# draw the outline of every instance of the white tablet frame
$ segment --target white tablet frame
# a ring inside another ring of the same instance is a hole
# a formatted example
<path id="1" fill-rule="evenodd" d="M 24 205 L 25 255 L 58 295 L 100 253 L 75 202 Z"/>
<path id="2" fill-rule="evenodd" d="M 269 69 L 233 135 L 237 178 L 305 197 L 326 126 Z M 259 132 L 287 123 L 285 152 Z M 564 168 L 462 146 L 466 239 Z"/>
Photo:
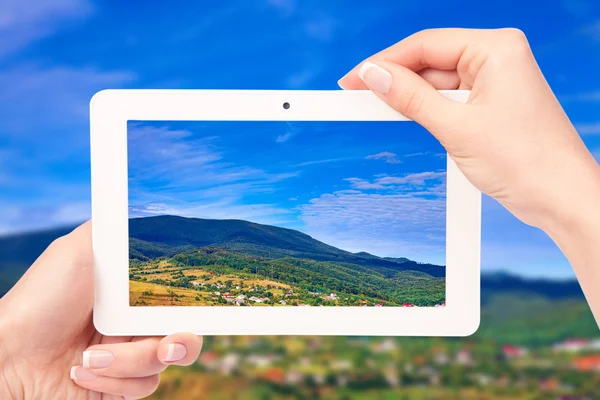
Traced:
<path id="1" fill-rule="evenodd" d="M 98 93 L 91 100 L 91 139 L 93 246 L 95 266 L 95 298 L 93 320 L 98 331 L 106 335 L 164 335 L 182 331 L 211 335 L 280 335 L 467 336 L 477 331 L 480 319 L 480 234 L 481 194 L 466 179 L 448 156 L 447 174 L 446 307 L 221 307 L 215 306 L 197 307 L 129 306 L 127 120 L 150 121 L 202 120 L 219 121 L 237 120 L 248 121 L 405 121 L 409 120 L 389 107 L 369 91 L 233 91 L 211 90 L 106 90 Z M 457 102 L 467 102 L 470 91 L 439 91 Z M 288 110 L 282 107 L 284 101 L 292 104 Z"/>

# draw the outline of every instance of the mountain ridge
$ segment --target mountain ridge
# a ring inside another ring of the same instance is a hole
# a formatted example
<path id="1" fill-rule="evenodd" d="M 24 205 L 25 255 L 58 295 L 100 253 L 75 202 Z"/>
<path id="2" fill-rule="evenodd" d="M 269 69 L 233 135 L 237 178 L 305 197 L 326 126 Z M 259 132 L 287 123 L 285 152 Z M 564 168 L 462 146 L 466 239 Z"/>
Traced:
<path id="1" fill-rule="evenodd" d="M 75 229 L 79 225 L 72 225 L 43 230 L 0 236 L 0 298 L 4 295 L 10 288 L 25 272 L 28 268 L 51 242 Z M 557 280 L 542 278 L 529 278 L 507 273 L 492 273 L 483 271 L 481 277 L 481 284 L 482 302 L 484 303 L 497 293 L 521 293 L 525 292 L 535 294 L 552 300 L 571 299 L 585 300 L 578 282 L 574 279 Z"/>
<path id="2" fill-rule="evenodd" d="M 306 234 L 296 230 L 234 219 L 226 220 L 190 218 L 175 216 L 156 216 L 129 219 L 130 257 L 140 259 L 170 256 L 195 248 L 210 246 L 217 246 L 224 249 L 273 258 L 293 257 L 340 263 L 351 263 L 370 267 L 388 276 L 393 276 L 396 272 L 411 270 L 423 272 L 435 277 L 445 277 L 445 267 L 426 263 L 421 263 L 403 258 L 397 259 L 386 259 L 364 252 L 352 253 L 324 243 Z"/>

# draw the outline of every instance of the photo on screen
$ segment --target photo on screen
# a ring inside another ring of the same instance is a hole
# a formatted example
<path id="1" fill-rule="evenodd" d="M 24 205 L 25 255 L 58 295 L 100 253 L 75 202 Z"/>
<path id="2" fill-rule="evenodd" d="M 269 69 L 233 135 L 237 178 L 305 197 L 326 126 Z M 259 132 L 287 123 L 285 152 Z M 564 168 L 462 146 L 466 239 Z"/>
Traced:
<path id="1" fill-rule="evenodd" d="M 421 127 L 412 122 L 214 121 L 128 121 L 129 281 L 130 306 L 285 306 L 440 307 L 445 305 L 446 182 L 446 153 L 439 143 Z"/>

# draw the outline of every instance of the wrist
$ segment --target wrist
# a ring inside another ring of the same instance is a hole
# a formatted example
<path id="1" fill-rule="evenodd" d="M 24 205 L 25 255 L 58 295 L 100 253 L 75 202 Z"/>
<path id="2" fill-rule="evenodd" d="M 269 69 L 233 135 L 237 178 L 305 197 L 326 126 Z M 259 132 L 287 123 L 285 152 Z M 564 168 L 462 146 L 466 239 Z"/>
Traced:
<path id="1" fill-rule="evenodd" d="M 555 205 L 552 211 L 552 217 L 549 218 L 540 226 L 556 244 L 567 258 L 573 269 L 599 326 L 600 326 L 600 267 L 599 261 L 600 257 L 600 167 L 590 155 L 591 161 L 583 168 L 579 168 L 571 172 L 571 182 L 563 186 L 558 181 L 556 186 L 557 190 Z"/>
<path id="2" fill-rule="evenodd" d="M 0 398 L 2 399 L 23 400 L 25 397 L 23 387 L 14 367 L 13 361 L 7 347 L 4 345 L 7 343 L 10 332 L 10 328 L 7 324 L 5 318 L 0 318 Z M 0 316 L 3 314 L 0 310 Z"/>
<path id="3" fill-rule="evenodd" d="M 564 184 L 558 179 L 552 180 L 553 189 L 547 197 L 548 206 L 546 213 L 547 217 L 540 221 L 539 227 L 558 243 L 571 239 L 581 239 L 585 237 L 586 241 L 598 243 L 599 237 L 593 237 L 591 230 L 597 229 L 600 215 L 600 167 L 590 155 L 590 160 L 581 161 L 578 166 L 565 172 Z"/>

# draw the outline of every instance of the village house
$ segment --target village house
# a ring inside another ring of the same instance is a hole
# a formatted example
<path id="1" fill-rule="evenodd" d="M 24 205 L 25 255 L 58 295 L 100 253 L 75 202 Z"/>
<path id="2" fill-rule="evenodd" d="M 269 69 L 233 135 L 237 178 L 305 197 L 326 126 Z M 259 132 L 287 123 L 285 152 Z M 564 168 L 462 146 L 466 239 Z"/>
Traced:
<path id="1" fill-rule="evenodd" d="M 286 383 L 290 385 L 298 385 L 302 383 L 304 379 L 304 375 L 301 372 L 292 370 L 287 372 L 285 378 Z"/>
<path id="2" fill-rule="evenodd" d="M 201 353 L 201 354 L 198 360 L 198 363 L 210 370 L 214 370 L 218 368 L 219 362 L 219 360 L 216 354 L 216 353 L 209 351 Z"/>
<path id="3" fill-rule="evenodd" d="M 272 355 L 262 355 L 255 354 L 248 356 L 246 359 L 246 363 L 250 365 L 252 365 L 258 368 L 265 368 L 271 365 L 277 358 L 276 356 Z"/>
<path id="4" fill-rule="evenodd" d="M 376 307 L 383 307 L 383 304 L 381 303 L 377 303 L 373 306 Z"/>
<path id="5" fill-rule="evenodd" d="M 456 355 L 456 362 L 460 365 L 465 365 L 465 366 L 474 364 L 473 363 L 473 361 L 471 357 L 471 352 L 467 349 L 461 349 Z"/>
<path id="6" fill-rule="evenodd" d="M 219 367 L 221 373 L 226 375 L 230 375 L 238 369 L 240 365 L 240 356 L 234 353 L 226 354 L 223 358 Z"/>
<path id="7" fill-rule="evenodd" d="M 285 300 L 281 300 L 280 302 L 279 300 L 279 304 L 280 304 L 285 306 L 287 304 Z"/>
<path id="8" fill-rule="evenodd" d="M 502 349 L 502 353 L 504 357 L 509 358 L 518 358 L 523 356 L 527 354 L 528 350 L 524 348 L 510 345 L 504 345 Z"/>
<path id="9" fill-rule="evenodd" d="M 261 303 L 263 302 L 262 299 L 259 298 L 255 296 L 253 296 L 249 298 L 249 300 L 254 302 L 257 303 Z"/>
<path id="10" fill-rule="evenodd" d="M 395 342 L 392 338 L 387 338 L 377 343 L 373 346 L 373 351 L 376 353 L 385 353 L 392 352 L 396 350 L 397 346 Z"/>
<path id="11" fill-rule="evenodd" d="M 291 288 L 290 290 L 288 290 L 285 294 L 285 296 L 292 296 L 294 292 L 293 291 Z"/>
<path id="12" fill-rule="evenodd" d="M 573 360 L 572 363 L 573 368 L 579 371 L 595 371 L 600 372 L 600 353 L 595 355 L 590 355 L 578 357 Z"/>
<path id="13" fill-rule="evenodd" d="M 196 281 L 192 281 L 191 283 L 194 287 L 198 287 L 201 286 L 201 283 Z"/>
<path id="14" fill-rule="evenodd" d="M 560 343 L 553 345 L 553 350 L 559 352 L 572 352 L 570 353 L 580 352 L 589 348 L 589 342 L 584 339 L 568 339 Z"/>

